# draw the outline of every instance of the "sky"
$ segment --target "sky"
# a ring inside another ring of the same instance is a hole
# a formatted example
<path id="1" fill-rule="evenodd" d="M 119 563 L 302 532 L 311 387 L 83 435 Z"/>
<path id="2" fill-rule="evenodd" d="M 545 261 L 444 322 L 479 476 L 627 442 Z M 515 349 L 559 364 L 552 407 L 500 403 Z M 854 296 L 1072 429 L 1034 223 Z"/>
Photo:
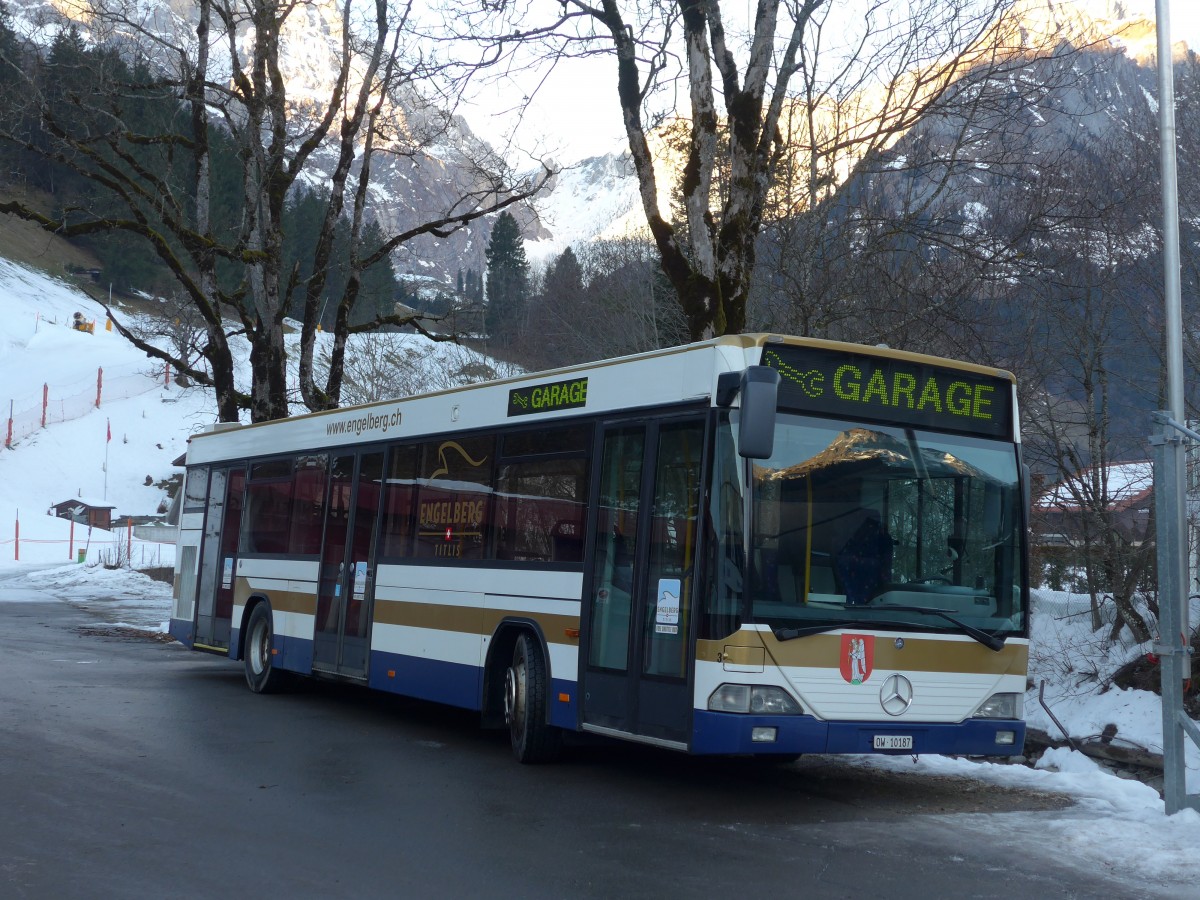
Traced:
<path id="1" fill-rule="evenodd" d="M 72 546 L 66 522 L 46 515 L 49 505 L 78 494 L 97 499 L 103 493 L 119 514 L 153 513 L 164 493 L 144 483 L 169 477 L 190 433 L 213 421 L 213 402 L 202 389 L 162 388 L 143 355 L 103 328 L 102 309 L 70 286 L 0 259 L 0 381 L 19 421 L 13 448 L 0 450 L 0 604 L 50 600 L 85 610 L 102 621 L 161 633 L 170 615 L 170 587 L 133 570 L 105 568 L 101 559 L 127 536 L 77 528 Z M 965 778 L 975 790 L 989 784 L 1066 794 L 1076 802 L 1065 810 L 964 816 L 955 821 L 982 840 L 1010 849 L 1015 863 L 1048 855 L 1084 871 L 1109 873 L 1116 896 L 1192 896 L 1200 877 L 1200 813 L 1188 810 L 1167 818 L 1157 792 L 1142 783 L 1116 777 L 1082 755 L 1066 749 L 1047 752 L 1035 768 L 939 757 L 847 757 L 840 764 L 901 770 L 934 779 Z M 1076 739 L 1092 738 L 1111 723 L 1118 727 L 1114 742 L 1161 750 L 1161 713 L 1157 696 L 1143 691 L 1100 690 L 1105 675 L 1149 648 L 1127 644 L 1107 645 L 1086 628 L 1087 598 L 1042 590 L 1035 593 L 1029 691 L 1024 710 L 1030 725 L 1058 736 L 1057 727 L 1037 704 L 1038 687 L 1045 681 L 1045 697 L 1057 717 Z M 133 558 L 136 565 L 172 564 L 173 546 L 134 540 Z M 49 386 L 51 407 L 59 396 L 61 416 L 40 427 L 43 385 Z M 76 310 L 99 322 L 94 335 L 71 330 L 66 324 Z M 95 406 L 96 369 L 113 381 L 112 390 Z M 1200 751 L 1188 746 L 1190 774 L 1200 780 Z M 20 425 L 22 412 L 32 406 L 38 420 L 31 429 Z M 86 563 L 67 562 L 84 546 Z M 1097 680 L 1080 680 L 1080 672 L 1098 671 Z"/>
<path id="2" fill-rule="evenodd" d="M 616 96 L 614 59 L 610 57 L 593 57 L 588 59 L 563 61 L 553 77 L 546 79 L 538 88 L 530 109 L 522 121 L 520 146 L 538 155 L 549 154 L 562 161 L 573 161 L 614 151 L 623 151 L 627 146 Z M 504 98 L 528 92 L 532 87 L 513 80 L 482 89 L 474 102 L 463 110 L 474 131 L 499 146 L 506 128 L 511 126 L 511 120 L 498 113 L 510 105 Z M 1170 0 L 1172 42 L 1185 41 L 1192 49 L 1200 49 L 1200 0 Z M 1153 19 L 1154 0 L 1123 0 L 1127 9 L 1143 11 Z M 1113 0 L 1077 0 L 1084 6 L 1102 13 Z"/>

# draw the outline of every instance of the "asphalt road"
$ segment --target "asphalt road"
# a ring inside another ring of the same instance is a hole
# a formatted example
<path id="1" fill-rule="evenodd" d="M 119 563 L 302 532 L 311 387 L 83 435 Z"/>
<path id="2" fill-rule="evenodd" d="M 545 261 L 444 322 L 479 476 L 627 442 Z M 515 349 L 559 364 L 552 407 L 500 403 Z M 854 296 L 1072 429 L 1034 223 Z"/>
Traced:
<path id="1" fill-rule="evenodd" d="M 239 664 L 183 650 L 182 646 L 106 630 L 93 613 L 61 603 L 0 603 L 0 896 L 47 898 L 272 896 L 295 897 L 672 897 L 969 898 L 1148 896 L 1146 886 L 1122 883 L 1117 873 L 1082 870 L 1048 852 L 1029 862 L 1029 816 L 1018 816 L 1024 833 L 1005 840 L 1005 811 L 1053 815 L 1069 801 L 1049 795 L 988 787 L 967 779 L 882 774 L 823 757 L 774 767 L 741 760 L 702 760 L 626 745 L 580 745 L 556 766 L 524 767 L 513 762 L 504 733 L 480 731 L 472 714 L 316 682 L 283 696 L 256 696 L 246 689 Z"/>

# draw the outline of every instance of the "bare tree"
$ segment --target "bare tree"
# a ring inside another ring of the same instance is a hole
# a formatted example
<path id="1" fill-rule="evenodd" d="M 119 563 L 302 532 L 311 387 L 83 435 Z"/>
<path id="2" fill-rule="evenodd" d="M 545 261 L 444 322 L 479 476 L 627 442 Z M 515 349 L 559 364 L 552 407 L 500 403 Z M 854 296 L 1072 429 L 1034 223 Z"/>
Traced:
<path id="1" fill-rule="evenodd" d="M 199 310 L 189 300 L 176 292 L 163 300 L 161 315 L 146 317 L 127 325 L 130 332 L 141 342 L 157 346 L 168 345 L 175 357 L 186 362 L 186 367 L 177 372 L 176 379 L 184 387 L 190 382 L 185 372 L 203 365 L 205 345 L 205 326 Z"/>
<path id="2" fill-rule="evenodd" d="M 345 403 L 355 405 L 432 391 L 445 390 L 479 382 L 519 374 L 516 367 L 489 358 L 470 348 L 455 343 L 442 343 L 431 349 L 416 342 L 413 335 L 390 332 L 374 332 L 353 335 L 348 346 L 353 351 L 346 360 L 342 398 Z M 317 354 L 316 365 L 323 370 L 332 364 L 331 352 L 323 347 Z"/>
<path id="3" fill-rule="evenodd" d="M 1036 279 L 1021 280 L 1024 314 L 1021 368 L 1026 393 L 1024 423 L 1028 460 L 1056 480 L 1060 497 L 1074 508 L 1073 526 L 1098 628 L 1098 593 L 1109 590 L 1118 613 L 1113 635 L 1126 626 L 1139 642 L 1149 638 L 1149 626 L 1133 600 L 1153 566 L 1152 521 L 1148 514 L 1131 522 L 1121 507 L 1127 491 L 1115 476 L 1122 462 L 1146 459 L 1147 410 L 1162 393 L 1161 376 L 1155 377 L 1161 352 L 1150 270 L 1161 271 L 1158 235 L 1155 142 L 1146 142 L 1135 122 L 1127 133 L 1116 135 L 1075 160 L 1074 165 L 1046 175 L 1066 209 L 1052 241 L 1039 248 L 1044 268 Z"/>
<path id="4" fill-rule="evenodd" d="M 423 327 L 421 316 L 383 314 L 351 327 L 350 320 L 363 271 L 419 235 L 446 237 L 469 223 L 535 195 L 551 172 L 545 166 L 535 177 L 517 178 L 480 144 L 475 147 L 472 180 L 442 211 L 394 229 L 377 247 L 360 248 L 375 168 L 390 154 L 417 160 L 453 127 L 451 118 L 417 102 L 421 85 L 438 73 L 408 41 L 411 4 L 394 7 L 385 0 L 346 0 L 338 18 L 319 2 L 266 0 L 198 0 L 193 21 L 179 24 L 165 12 L 149 18 L 122 0 L 102 0 L 90 7 L 89 27 L 118 60 L 154 61 L 147 77 L 128 79 L 128 67 L 112 66 L 113 80 L 67 95 L 67 107 L 49 102 L 44 89 L 63 73 L 27 72 L 25 96 L 53 141 L 43 148 L 19 133 L 0 134 L 3 139 L 46 154 L 102 188 L 112 200 L 109 209 L 72 209 L 51 217 L 17 201 L 0 208 L 70 238 L 119 230 L 147 240 L 205 322 L 204 367 L 140 338 L 110 310 L 119 331 L 141 349 L 216 390 L 220 419 L 234 422 L 245 407 L 255 422 L 288 415 L 283 321 L 289 296 L 302 287 L 305 295 L 300 366 L 300 393 L 310 410 L 339 404 L 346 341 L 350 333 L 385 325 Z M 329 181 L 329 203 L 316 247 L 312 278 L 301 286 L 296 271 L 282 271 L 284 201 L 302 176 Z M 354 254 L 335 320 L 331 363 L 323 386 L 313 378 L 312 355 L 334 231 L 342 215 L 350 216 Z M 288 44 L 310 31 L 327 33 L 328 96 L 315 99 L 286 72 Z M 214 210 L 216 185 L 231 173 L 213 171 L 214 143 L 232 143 L 240 194 L 234 216 Z M 152 131 L 128 115 L 132 96 L 174 100 L 187 112 Z M 235 385 L 229 339 L 240 333 L 250 342 L 251 384 L 244 393 Z"/>
<path id="5" fill-rule="evenodd" d="M 524 5 L 501 2 L 472 17 L 463 5 L 451 5 L 494 60 L 516 59 L 534 43 L 551 66 L 565 57 L 607 52 L 616 56 L 615 85 L 647 223 L 692 338 L 743 330 L 756 257 L 756 241 L 766 221 L 813 205 L 847 175 L 852 162 L 891 142 L 931 109 L 963 73 L 985 66 L 1007 66 L 1029 51 L 1028 40 L 1010 21 L 1013 0 L 965 0 L 920 4 L 875 0 L 852 12 L 827 0 L 760 0 L 743 26 L 739 7 L 714 0 L 685 0 L 640 4 L 612 1 L 562 0 L 554 18 L 540 19 Z M 682 159 L 655 153 L 665 140 L 657 127 L 676 110 L 676 91 L 687 96 Z M 678 198 L 679 221 L 663 211 L 664 196 Z M 786 197 L 776 190 L 786 182 L 791 185 Z"/>

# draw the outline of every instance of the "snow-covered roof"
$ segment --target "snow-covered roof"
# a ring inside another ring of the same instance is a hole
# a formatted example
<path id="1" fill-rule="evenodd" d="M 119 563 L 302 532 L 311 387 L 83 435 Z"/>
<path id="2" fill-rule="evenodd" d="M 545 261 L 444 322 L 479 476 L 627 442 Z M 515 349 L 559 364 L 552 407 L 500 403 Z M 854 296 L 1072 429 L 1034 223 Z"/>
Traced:
<path id="1" fill-rule="evenodd" d="M 74 497 L 54 503 L 55 507 L 70 505 L 79 505 L 94 509 L 115 509 L 116 505 L 100 499 L 81 497 Z"/>
<path id="2" fill-rule="evenodd" d="M 1048 489 L 1035 503 L 1036 508 L 1068 511 L 1080 509 L 1079 498 L 1106 499 L 1109 509 L 1124 509 L 1146 500 L 1153 490 L 1153 465 L 1149 460 L 1110 464 L 1104 469 L 1102 480 L 1096 481 L 1097 468 L 1089 467 Z"/>

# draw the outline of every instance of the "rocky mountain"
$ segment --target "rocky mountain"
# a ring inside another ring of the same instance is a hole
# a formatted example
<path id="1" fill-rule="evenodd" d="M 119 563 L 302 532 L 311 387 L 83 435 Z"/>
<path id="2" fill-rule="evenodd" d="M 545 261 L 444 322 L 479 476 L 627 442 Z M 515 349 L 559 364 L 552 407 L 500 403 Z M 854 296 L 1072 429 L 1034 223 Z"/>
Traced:
<path id="1" fill-rule="evenodd" d="M 1084 56 L 1079 81 L 1065 76 L 1051 63 L 1035 63 L 1012 74 L 1015 95 L 1019 95 L 1030 122 L 1023 127 L 1030 153 L 1051 153 L 1067 131 L 1103 141 L 1113 128 L 1145 127 L 1144 116 L 1152 109 L 1155 86 L 1154 59 L 1156 51 L 1154 0 L 1020 0 L 1007 43 L 1015 52 L 1064 39 Z M 528 236 L 534 258 L 559 253 L 565 246 L 600 237 L 627 234 L 645 227 L 629 156 L 623 153 L 587 159 L 565 170 L 537 204 L 542 230 Z M 938 130 L 953 126 L 937 116 L 913 131 L 926 143 Z M 835 165 L 842 178 L 848 178 L 862 161 L 850 156 Z M 1039 114 L 1059 123 L 1031 130 Z M 1176 62 L 1184 60 L 1187 50 L 1185 43 L 1175 42 Z M 661 146 L 657 151 L 665 166 L 678 165 Z M 896 150 L 890 165 L 901 171 L 903 151 Z M 982 172 L 988 148 L 976 147 Z M 874 101 L 868 97 L 860 106 L 870 109 Z M 1044 139 L 1051 143 L 1043 149 L 1036 147 Z M 903 143 L 906 135 L 897 135 L 896 141 Z M 855 190 L 862 190 L 861 176 Z"/>
<path id="2" fill-rule="evenodd" d="M 1094 410 L 1105 409 L 1105 449 L 1115 458 L 1145 458 L 1150 411 L 1161 406 L 1162 258 L 1157 82 L 1152 56 L 1138 51 L 1131 35 L 1153 35 L 1153 25 L 1126 18 L 1129 26 L 1117 40 L 1085 35 L 1045 58 L 1017 60 L 998 74 L 965 78 L 951 91 L 946 103 L 881 152 L 859 161 L 850 176 L 812 214 L 772 225 L 763 236 L 753 317 L 760 327 L 969 358 L 1015 371 L 1025 396 L 1027 426 L 1047 429 L 1040 437 L 1084 434 Z M 1184 298 L 1200 290 L 1200 182 L 1195 164 L 1200 147 L 1200 60 L 1178 45 L 1174 52 Z M 1189 363 L 1196 366 L 1197 311 L 1184 302 Z"/>
<path id="3" fill-rule="evenodd" d="M 1154 0 L 1023 0 L 1021 29 L 1033 34 L 1066 27 L 1096 43 L 1110 71 L 1091 87 L 1077 87 L 1035 103 L 1028 98 L 1039 92 L 1035 82 L 1015 87 L 1030 117 L 1058 117 L 1096 138 L 1121 121 L 1128 109 L 1117 100 L 1137 101 L 1145 113 L 1145 63 L 1153 49 L 1153 25 L 1143 15 L 1153 12 Z M 402 229 L 444 211 L 466 192 L 479 187 L 472 161 L 485 149 L 464 119 L 447 117 L 411 96 L 403 99 L 392 114 L 400 129 L 425 130 L 437 136 L 416 149 L 383 155 L 377 160 L 372 202 L 374 213 L 387 230 Z M 545 259 L 570 245 L 609 235 L 628 233 L 641 227 L 642 215 L 633 174 L 626 154 L 612 154 L 564 164 L 541 198 L 518 211 L 532 260 Z M 319 105 L 330 95 L 329 75 L 341 34 L 341 21 L 336 0 L 303 8 L 284 37 L 284 67 L 290 95 L 299 104 Z M 411 242 L 396 254 L 394 262 L 398 274 L 430 277 L 451 285 L 460 269 L 485 270 L 484 253 L 491 225 L 483 220 L 444 239 L 422 238 Z M 80 5 L 52 0 L 8 0 L 31 33 L 48 37 L 55 21 L 69 15 L 86 29 L 97 27 Z M 195 7 L 186 0 L 168 0 L 148 7 L 142 26 L 149 30 L 187 32 Z M 1029 133 L 1030 147 L 1058 128 Z M 1101 90 L 1119 92 L 1107 106 L 1094 93 Z M 936 140 L 937 122 L 922 131 L 922 140 Z"/>

